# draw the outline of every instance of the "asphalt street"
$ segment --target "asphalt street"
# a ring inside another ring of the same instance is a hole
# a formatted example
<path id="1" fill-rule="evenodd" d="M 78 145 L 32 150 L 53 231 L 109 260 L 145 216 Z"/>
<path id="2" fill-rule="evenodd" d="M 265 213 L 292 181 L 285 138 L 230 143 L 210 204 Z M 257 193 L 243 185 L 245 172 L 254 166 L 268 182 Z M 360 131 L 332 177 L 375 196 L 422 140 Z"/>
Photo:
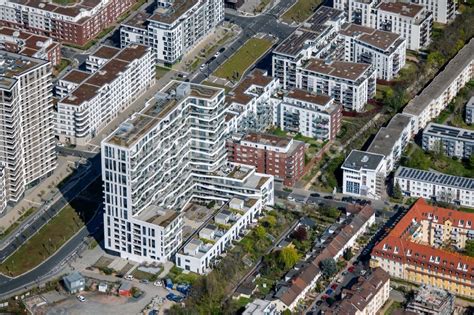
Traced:
<path id="1" fill-rule="evenodd" d="M 93 220 L 64 245 L 63 247 L 42 264 L 33 270 L 18 277 L 11 279 L 0 275 L 0 297 L 5 296 L 22 288 L 36 284 L 56 267 L 60 266 L 62 261 L 73 253 L 84 240 L 88 236 L 95 232 L 101 233 L 102 220 L 103 216 L 100 214 L 95 216 Z"/>
<path id="2" fill-rule="evenodd" d="M 35 233 L 47 222 L 93 181 L 100 173 L 100 155 L 96 154 L 93 158 L 90 158 L 91 166 L 88 172 L 78 180 L 74 187 L 70 189 L 66 192 L 58 199 L 44 212 L 40 214 L 36 214 L 32 222 L 27 225 L 18 232 L 12 242 L 8 243 L 5 247 L 0 250 L 0 261 L 2 261 L 10 255 L 30 237 Z M 37 268 L 17 278 L 13 279 L 0 275 L 0 295 L 20 288 L 31 282 L 32 280 L 40 278 L 55 267 L 58 263 L 69 255 L 80 243 L 85 236 L 89 235 L 89 231 L 94 231 L 101 225 L 97 225 L 102 219 L 102 215 L 98 215 L 89 225 L 89 226 L 79 233 L 79 235 L 70 240 L 64 247 L 53 255 L 44 263 Z M 97 207 L 101 204 L 102 200 L 97 200 Z"/>
<path id="3" fill-rule="evenodd" d="M 201 83 L 221 65 L 227 59 L 234 53 L 249 39 L 258 33 L 266 33 L 272 35 L 277 38 L 279 42 L 289 36 L 296 28 L 278 21 L 278 14 L 285 11 L 294 1 L 280 1 L 267 13 L 252 17 L 247 17 L 239 15 L 230 11 L 226 11 L 225 20 L 238 25 L 242 30 L 242 31 L 238 38 L 226 48 L 226 50 L 211 62 L 207 64 L 207 66 L 203 71 L 199 71 L 191 81 L 195 83 Z"/>

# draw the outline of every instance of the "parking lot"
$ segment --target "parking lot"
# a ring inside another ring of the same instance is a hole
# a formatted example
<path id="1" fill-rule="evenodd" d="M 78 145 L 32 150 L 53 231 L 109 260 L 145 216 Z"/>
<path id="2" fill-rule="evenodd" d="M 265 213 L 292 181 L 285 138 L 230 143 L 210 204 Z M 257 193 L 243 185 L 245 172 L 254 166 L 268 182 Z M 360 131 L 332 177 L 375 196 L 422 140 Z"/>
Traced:
<path id="1" fill-rule="evenodd" d="M 154 300 L 155 307 L 159 308 L 161 314 L 174 303 L 167 300 L 166 297 L 170 292 L 179 293 L 175 291 L 168 290 L 163 287 L 155 287 L 152 283 L 146 284 L 134 280 L 132 285 L 143 291 L 143 295 L 136 299 L 121 296 L 117 296 L 98 292 L 82 292 L 81 295 L 85 297 L 85 301 L 81 302 L 75 295 L 66 296 L 65 299 L 54 304 L 45 306 L 36 310 L 37 314 L 76 314 L 80 315 L 85 314 L 138 314 Z"/>

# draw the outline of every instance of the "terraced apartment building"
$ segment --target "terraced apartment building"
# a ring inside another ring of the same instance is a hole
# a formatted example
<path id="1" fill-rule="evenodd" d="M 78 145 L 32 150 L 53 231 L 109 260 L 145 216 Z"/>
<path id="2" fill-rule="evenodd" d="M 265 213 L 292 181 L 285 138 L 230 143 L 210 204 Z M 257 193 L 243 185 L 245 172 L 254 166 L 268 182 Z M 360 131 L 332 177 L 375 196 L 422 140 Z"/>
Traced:
<path id="1" fill-rule="evenodd" d="M 193 200 L 212 200 L 226 202 L 235 197 L 245 200 L 258 199 L 260 208 L 273 203 L 273 176 L 258 174 L 254 168 L 234 165 L 227 162 L 225 143 L 227 129 L 225 120 L 226 110 L 224 89 L 176 81 L 172 81 L 145 104 L 145 108 L 131 117 L 102 142 L 102 176 L 104 183 L 104 219 L 105 247 L 135 261 L 161 262 L 171 259 L 181 245 L 183 224 L 182 209 Z"/>
<path id="2" fill-rule="evenodd" d="M 57 104 L 56 121 L 56 134 L 62 143 L 76 145 L 85 145 L 121 112 L 129 106 L 145 92 L 155 81 L 155 62 L 150 48 L 142 45 L 131 45 L 122 49 L 106 46 L 101 46 L 87 58 L 87 68 L 91 71 L 84 71 L 75 69 L 67 73 L 58 82 L 56 86 L 56 92 L 60 98 Z"/>
<path id="3" fill-rule="evenodd" d="M 35 0 L 0 0 L 0 25 L 8 26 L 13 28 L 25 30 L 41 35 L 47 36 L 53 38 L 58 41 L 81 46 L 93 39 L 102 31 L 111 25 L 137 1 L 133 0 L 93 0 L 71 1 L 72 3 L 65 5 L 52 1 Z"/>

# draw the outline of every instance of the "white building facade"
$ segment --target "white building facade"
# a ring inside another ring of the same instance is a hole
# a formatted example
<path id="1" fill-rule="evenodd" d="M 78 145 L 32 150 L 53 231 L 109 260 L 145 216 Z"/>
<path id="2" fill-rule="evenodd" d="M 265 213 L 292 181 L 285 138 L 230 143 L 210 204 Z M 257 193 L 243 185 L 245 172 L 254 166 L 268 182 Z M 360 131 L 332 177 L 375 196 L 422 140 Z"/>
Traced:
<path id="1" fill-rule="evenodd" d="M 422 145 L 423 150 L 428 151 L 432 151 L 444 154 L 451 157 L 456 157 L 460 159 L 464 158 L 469 159 L 474 151 L 474 131 L 433 123 L 431 123 L 423 130 Z"/>
<path id="2" fill-rule="evenodd" d="M 431 39 L 431 35 L 433 19 L 432 15 L 424 6 L 398 2 L 381 2 L 377 8 L 377 29 L 393 32 L 401 35 L 406 41 L 407 49 L 418 50 L 427 47 Z"/>
<path id="3" fill-rule="evenodd" d="M 439 115 L 455 97 L 461 88 L 465 86 L 474 76 L 474 40 L 471 39 L 446 66 L 430 83 L 425 89 L 408 103 L 403 110 L 403 113 L 412 116 L 412 129 L 413 135 L 425 127 L 428 123 Z"/>
<path id="4" fill-rule="evenodd" d="M 224 90 L 207 86 L 171 81 L 165 88 L 146 103 L 145 108 L 123 123 L 118 129 L 102 142 L 102 176 L 104 183 L 105 204 L 104 219 L 105 247 L 119 253 L 121 257 L 127 258 L 137 261 L 158 261 L 163 262 L 170 259 L 175 254 L 182 242 L 182 224 L 181 209 L 194 199 L 205 200 L 227 201 L 236 196 L 245 200 L 250 198 L 259 200 L 263 204 L 273 204 L 273 176 L 256 174 L 254 168 L 229 165 L 226 160 L 225 139 L 226 134 Z"/>
<path id="5" fill-rule="evenodd" d="M 0 78 L 0 103 L 2 110 L 2 122 L 0 126 L 2 134 L 2 140 L 0 144 L 0 161 L 4 162 L 4 166 L 7 200 L 13 202 L 18 202 L 23 195 L 25 190 L 35 185 L 53 172 L 56 166 L 56 158 L 54 132 L 54 116 L 52 98 L 51 67 L 49 62 L 12 53 L 0 51 L 0 67 L 2 71 Z"/>
<path id="6" fill-rule="evenodd" d="M 379 199 L 382 197 L 385 190 L 386 167 L 385 162 L 385 158 L 383 155 L 355 150 L 353 150 L 346 159 L 341 167 L 343 171 L 343 193 L 354 196 L 364 196 L 373 199 Z"/>
<path id="7" fill-rule="evenodd" d="M 181 57 L 198 44 L 204 37 L 212 32 L 224 19 L 224 5 L 223 1 L 217 0 L 183 0 L 167 1 L 157 0 L 158 7 L 153 14 L 148 15 L 144 12 L 139 12 L 135 18 L 133 18 L 123 25 L 120 30 L 122 47 L 132 43 L 137 43 L 146 45 L 152 47 L 154 53 L 157 61 L 166 65 L 170 65 L 179 61 Z"/>
<path id="8" fill-rule="evenodd" d="M 398 73 L 405 65 L 406 53 L 406 41 L 399 35 L 395 33 L 382 31 L 354 24 L 345 24 L 339 33 L 344 39 L 345 49 L 344 60 L 350 62 L 365 63 L 369 63 L 373 65 L 377 72 L 377 78 L 388 81 L 393 80 Z"/>
<path id="9" fill-rule="evenodd" d="M 315 94 L 304 90 L 294 89 L 284 96 L 276 111 L 274 124 L 283 130 L 302 134 L 304 136 L 326 141 L 334 140 L 340 130 L 342 115 L 342 106 L 334 102 L 332 98 L 328 96 Z"/>
<path id="10" fill-rule="evenodd" d="M 91 57 L 88 68 L 96 73 L 87 75 L 74 69 L 71 76 L 66 75 L 64 79 L 60 80 L 57 88 L 58 94 L 64 97 L 57 103 L 56 128 L 56 133 L 62 143 L 77 145 L 85 145 L 95 136 L 122 111 L 143 94 L 155 81 L 155 61 L 150 49 L 141 45 L 132 45 L 119 51 L 110 59 Z M 79 79 L 74 82 L 75 78 Z"/>
<path id="11" fill-rule="evenodd" d="M 404 167 L 397 168 L 394 178 L 394 185 L 398 184 L 405 196 L 414 197 L 421 197 L 427 199 L 433 199 L 439 201 L 456 204 L 465 207 L 474 207 L 474 179 L 449 175 L 433 171 L 428 171 L 420 170 Z"/>
<path id="12" fill-rule="evenodd" d="M 305 66 L 297 69 L 296 80 L 296 87 L 313 92 L 330 96 L 337 102 L 343 105 L 345 109 L 359 112 L 363 110 L 367 101 L 375 95 L 376 91 L 376 70 L 372 65 L 364 63 L 355 63 L 339 61 L 331 61 L 319 59 L 310 59 Z"/>
<path id="13" fill-rule="evenodd" d="M 199 274 L 205 274 L 211 271 L 213 266 L 218 258 L 232 245 L 232 242 L 240 240 L 249 227 L 261 213 L 265 206 L 260 199 L 249 199 L 246 201 L 239 198 L 234 198 L 215 215 L 208 225 L 202 228 L 197 235 L 176 254 L 176 266 L 184 270 L 187 270 Z"/>

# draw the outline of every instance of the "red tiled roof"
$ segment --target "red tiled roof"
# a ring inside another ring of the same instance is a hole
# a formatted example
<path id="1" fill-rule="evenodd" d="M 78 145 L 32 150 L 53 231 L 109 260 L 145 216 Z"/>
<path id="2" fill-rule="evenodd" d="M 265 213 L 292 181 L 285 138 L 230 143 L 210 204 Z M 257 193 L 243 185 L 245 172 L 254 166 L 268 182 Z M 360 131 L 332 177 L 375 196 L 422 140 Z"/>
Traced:
<path id="1" fill-rule="evenodd" d="M 425 220 L 431 220 L 427 215 L 432 214 L 432 219 L 436 215 L 438 218 L 438 222 L 442 224 L 448 220 L 453 222 L 453 226 L 459 226 L 461 220 L 474 222 L 474 214 L 457 211 L 450 209 L 434 207 L 426 203 L 424 199 L 420 198 L 387 236 L 374 247 L 372 254 L 374 256 L 405 263 L 414 266 L 422 266 L 427 270 L 434 270 L 440 273 L 462 277 L 470 281 L 474 280 L 474 258 L 419 243 L 412 241 L 409 229 L 413 223 Z"/>

